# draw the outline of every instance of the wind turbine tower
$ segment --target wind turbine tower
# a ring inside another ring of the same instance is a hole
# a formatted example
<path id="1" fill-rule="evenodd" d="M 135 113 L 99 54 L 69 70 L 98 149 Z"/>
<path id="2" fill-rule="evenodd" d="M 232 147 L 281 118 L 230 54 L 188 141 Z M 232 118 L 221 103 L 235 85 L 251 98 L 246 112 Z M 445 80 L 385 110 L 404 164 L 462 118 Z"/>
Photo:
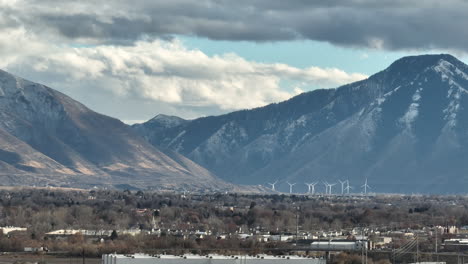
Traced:
<path id="1" fill-rule="evenodd" d="M 319 182 L 314 182 L 316 183 L 313 183 L 309 186 L 311 186 L 311 193 L 312 195 L 315 194 L 315 187 L 318 183 Z"/>
<path id="2" fill-rule="evenodd" d="M 289 193 L 292 194 L 293 186 L 297 184 L 298 183 L 291 183 L 287 182 L 287 183 L 290 187 L 290 189 Z"/>
<path id="3" fill-rule="evenodd" d="M 343 181 L 339 180 L 339 181 L 341 185 L 341 195 L 343 195 L 345 190 L 345 183 L 348 181 Z"/>
<path id="4" fill-rule="evenodd" d="M 364 188 L 364 192 L 365 196 L 367 194 L 367 190 L 368 188 L 370 189 L 372 188 L 368 185 L 368 181 L 367 177 L 366 177 L 364 185 L 360 186 L 363 188 Z"/>
<path id="5" fill-rule="evenodd" d="M 328 182 L 324 181 L 323 184 L 325 185 L 326 189 L 325 195 L 326 194 L 328 194 L 329 185 Z"/>
<path id="6" fill-rule="evenodd" d="M 269 183 L 267 184 L 271 186 L 271 190 L 274 191 L 276 191 L 275 186 L 278 182 L 278 180 L 276 180 L 276 181 L 272 183 Z"/>
<path id="7" fill-rule="evenodd" d="M 352 188 L 349 184 L 349 180 L 346 180 L 347 186 L 345 187 L 346 193 L 347 194 L 349 195 L 350 193 L 350 189 L 352 189 Z"/>
<path id="8" fill-rule="evenodd" d="M 332 187 L 336 185 L 336 183 L 332 184 L 329 184 L 329 193 L 331 196 L 332 192 Z"/>

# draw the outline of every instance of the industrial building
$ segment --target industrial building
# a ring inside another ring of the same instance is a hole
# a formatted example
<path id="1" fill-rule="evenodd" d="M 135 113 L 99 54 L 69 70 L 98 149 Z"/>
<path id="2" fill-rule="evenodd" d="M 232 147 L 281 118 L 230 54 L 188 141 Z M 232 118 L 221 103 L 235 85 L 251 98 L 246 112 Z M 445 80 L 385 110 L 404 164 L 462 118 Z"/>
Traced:
<path id="1" fill-rule="evenodd" d="M 312 250 L 331 251 L 359 251 L 365 249 L 371 249 L 370 245 L 369 247 L 369 242 L 364 240 L 356 240 L 358 241 L 350 240 L 324 240 L 320 241 L 313 241 L 310 245 L 310 249 Z"/>
<path id="2" fill-rule="evenodd" d="M 295 256 L 274 256 L 268 255 L 246 256 L 237 255 L 233 256 L 211 255 L 204 256 L 196 255 L 183 255 L 179 256 L 171 255 L 153 255 L 139 254 L 129 255 L 107 254 L 102 256 L 102 264 L 276 264 L 286 263 L 297 264 L 326 264 L 326 260 L 318 258 L 311 258 Z"/>

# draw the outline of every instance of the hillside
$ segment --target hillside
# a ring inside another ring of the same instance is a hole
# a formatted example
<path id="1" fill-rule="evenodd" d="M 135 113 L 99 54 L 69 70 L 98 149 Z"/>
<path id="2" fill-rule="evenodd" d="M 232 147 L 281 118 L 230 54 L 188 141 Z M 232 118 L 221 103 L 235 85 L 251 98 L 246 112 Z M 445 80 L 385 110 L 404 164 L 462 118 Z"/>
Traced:
<path id="1" fill-rule="evenodd" d="M 155 146 L 176 151 L 190 158 L 228 181 L 245 184 L 261 184 L 278 179 L 283 181 L 280 189 L 286 191 L 286 180 L 302 183 L 317 180 L 336 181 L 340 179 L 349 179 L 357 192 L 367 177 L 374 191 L 383 192 L 434 192 L 441 193 L 464 192 L 468 181 L 468 166 L 465 161 L 468 157 L 468 66 L 451 55 L 442 54 L 405 57 L 395 62 L 386 69 L 362 81 L 345 85 L 336 89 L 318 90 L 302 94 L 284 102 L 255 109 L 235 112 L 226 115 L 201 118 L 156 130 L 148 129 L 152 134 L 142 132 L 141 128 L 149 124 L 139 124 L 140 132 Z"/>
<path id="2" fill-rule="evenodd" d="M 48 87 L 19 78 L 0 70 L 0 181 L 2 185 L 54 186 L 71 187 L 90 187 L 95 186 L 128 188 L 222 190 L 233 187 L 219 179 L 202 167 L 182 156 L 171 152 L 170 157 L 147 142 L 119 120 L 96 113 L 69 97 Z"/>

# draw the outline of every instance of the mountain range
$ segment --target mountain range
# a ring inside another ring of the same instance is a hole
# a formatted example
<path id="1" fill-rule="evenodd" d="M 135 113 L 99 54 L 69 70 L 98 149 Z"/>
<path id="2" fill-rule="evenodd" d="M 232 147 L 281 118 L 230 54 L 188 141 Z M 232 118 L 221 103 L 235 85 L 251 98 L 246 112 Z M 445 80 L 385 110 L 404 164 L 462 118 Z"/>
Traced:
<path id="1" fill-rule="evenodd" d="M 442 54 L 404 57 L 396 61 L 386 69 L 373 75 L 367 79 L 332 89 L 321 89 L 301 94 L 284 102 L 272 104 L 260 108 L 239 111 L 223 115 L 187 120 L 172 116 L 159 115 L 145 123 L 133 125 L 133 129 L 155 147 L 176 152 L 187 157 L 211 171 L 225 181 L 241 184 L 265 184 L 279 179 L 282 184 L 278 187 L 286 191 L 286 181 L 298 183 L 297 190 L 305 191 L 304 182 L 321 181 L 335 182 L 348 179 L 356 192 L 361 192 L 360 187 L 367 178 L 372 191 L 408 193 L 414 192 L 431 193 L 456 193 L 465 192 L 468 181 L 468 89 L 468 66 L 451 55 Z"/>
<path id="2" fill-rule="evenodd" d="M 28 81 L 0 70 L 0 185 L 56 186 L 89 188 L 96 186 L 100 187 L 149 189 L 232 190 L 234 185 L 222 181 L 210 172 L 182 155 L 169 150 L 163 152 L 146 141 L 127 125 L 116 119 L 96 113 L 80 103 L 61 93 L 43 85 Z"/>
<path id="3" fill-rule="evenodd" d="M 237 184 L 250 185 L 261 185 L 278 180 L 277 190 L 288 191 L 287 182 L 299 183 L 294 187 L 296 192 L 306 191 L 305 182 L 324 181 L 332 183 L 348 179 L 356 192 L 361 192 L 360 187 L 366 179 L 374 192 L 414 193 L 464 193 L 468 182 L 466 161 L 468 156 L 468 66 L 451 55 L 441 54 L 404 57 L 367 79 L 332 89 L 320 89 L 301 94 L 286 101 L 254 109 L 238 111 L 223 115 L 187 120 L 174 116 L 158 115 L 145 123 L 129 126 L 116 119 L 95 112 L 64 94 L 45 86 L 0 71 L 0 185 L 13 185 L 81 187 L 107 187 L 170 190 L 239 190 Z M 340 192 L 339 185 L 334 187 L 334 192 Z M 323 185 L 315 188 L 320 191 Z"/>

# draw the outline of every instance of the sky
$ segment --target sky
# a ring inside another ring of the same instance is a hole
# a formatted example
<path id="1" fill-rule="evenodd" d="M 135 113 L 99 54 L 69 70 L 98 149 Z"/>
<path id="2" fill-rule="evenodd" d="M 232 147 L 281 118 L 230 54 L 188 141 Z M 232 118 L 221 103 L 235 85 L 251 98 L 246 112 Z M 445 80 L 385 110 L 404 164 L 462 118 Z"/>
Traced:
<path id="1" fill-rule="evenodd" d="M 135 1 L 117 0 L 98 1 L 42 0 L 0 0 L 0 68 L 24 78 L 47 85 L 68 95 L 98 112 L 118 118 L 127 123 L 143 122 L 158 114 L 176 115 L 188 119 L 258 107 L 288 99 L 298 94 L 320 88 L 332 88 L 363 79 L 385 68 L 402 56 L 432 53 L 451 53 L 467 63 L 468 35 L 466 30 L 468 2 L 460 0 L 435 1 L 379 0 L 332 0 L 328 1 L 298 0 L 285 1 L 281 0 L 139 0 Z"/>

